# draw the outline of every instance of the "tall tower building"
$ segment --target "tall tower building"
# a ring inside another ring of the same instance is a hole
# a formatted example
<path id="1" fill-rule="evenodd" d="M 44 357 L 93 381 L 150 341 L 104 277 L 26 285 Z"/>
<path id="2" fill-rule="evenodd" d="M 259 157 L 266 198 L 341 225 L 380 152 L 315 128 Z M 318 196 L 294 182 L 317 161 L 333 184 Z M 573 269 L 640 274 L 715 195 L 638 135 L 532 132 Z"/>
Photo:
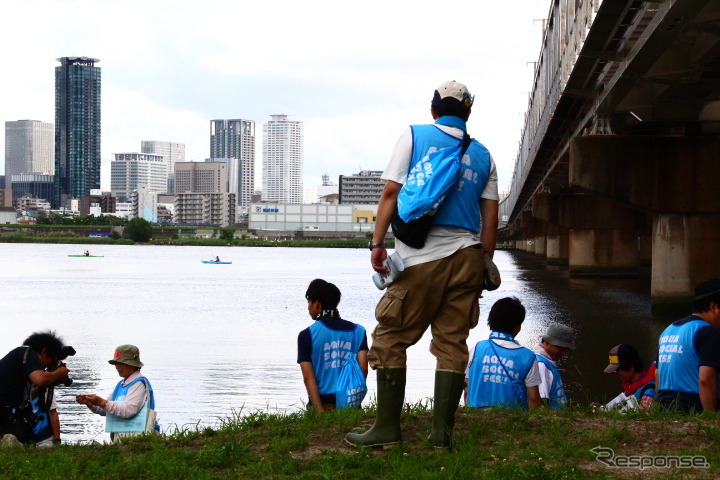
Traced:
<path id="1" fill-rule="evenodd" d="M 229 176 L 230 192 L 235 193 L 239 207 L 247 208 L 251 201 L 251 197 L 254 190 L 255 162 L 255 124 L 254 120 L 232 119 L 211 120 L 210 143 L 210 161 L 224 160 L 229 165 Z M 236 163 L 231 159 L 237 159 Z"/>
<path id="2" fill-rule="evenodd" d="M 5 121 L 5 175 L 10 176 L 24 174 L 42 174 L 49 175 L 54 172 L 53 158 L 54 152 L 54 124 L 33 120 Z"/>
<path id="3" fill-rule="evenodd" d="M 56 209 L 69 197 L 77 199 L 89 194 L 91 189 L 100 189 L 101 147 L 101 69 L 95 66 L 99 59 L 84 57 L 63 57 L 57 59 L 62 65 L 55 68 L 55 187 L 53 205 Z"/>
<path id="4" fill-rule="evenodd" d="M 262 202 L 281 203 L 299 204 L 303 203 L 303 123 L 299 121 L 291 121 L 287 119 L 288 115 L 271 115 L 271 120 L 263 125 L 263 135 L 264 139 L 263 152 Z"/>
<path id="5" fill-rule="evenodd" d="M 141 153 L 155 154 L 164 156 L 166 160 L 168 171 L 167 185 L 165 191 L 169 193 L 174 193 L 174 166 L 176 162 L 185 162 L 185 144 L 171 142 L 146 140 L 141 142 Z"/>

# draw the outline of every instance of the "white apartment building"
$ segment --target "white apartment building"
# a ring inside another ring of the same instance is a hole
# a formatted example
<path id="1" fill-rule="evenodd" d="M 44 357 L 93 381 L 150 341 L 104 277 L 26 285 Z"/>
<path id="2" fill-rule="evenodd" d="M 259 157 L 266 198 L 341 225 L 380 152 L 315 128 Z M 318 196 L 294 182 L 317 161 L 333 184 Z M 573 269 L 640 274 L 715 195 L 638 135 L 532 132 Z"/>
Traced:
<path id="1" fill-rule="evenodd" d="M 236 215 L 236 199 L 234 193 L 177 193 L 174 205 L 174 222 L 180 225 L 217 225 L 225 227 L 235 223 Z"/>
<path id="2" fill-rule="evenodd" d="M 164 193 L 167 188 L 168 173 L 167 168 L 167 158 L 163 155 L 132 152 L 133 153 L 115 153 L 111 166 L 111 192 L 121 202 L 127 202 L 131 201 L 133 191 L 142 186 L 147 187 L 150 192 L 159 193 Z"/>
<path id="3" fill-rule="evenodd" d="M 206 161 L 223 161 L 229 166 L 228 174 L 229 192 L 236 194 L 238 206 L 246 210 L 251 201 L 251 197 L 254 190 L 255 164 L 255 124 L 254 120 L 236 119 L 218 119 L 211 120 L 210 143 L 210 158 Z"/>
<path id="4" fill-rule="evenodd" d="M 293 204 L 303 204 L 303 141 L 304 135 L 302 122 L 288 120 L 288 115 L 279 114 L 271 116 L 271 120 L 264 124 L 263 129 L 264 144 L 263 149 L 262 202 Z"/>
<path id="5" fill-rule="evenodd" d="M 168 175 L 167 186 L 165 192 L 174 193 L 174 166 L 176 162 L 185 162 L 185 143 L 180 143 L 163 141 L 149 140 L 145 140 L 141 142 L 141 153 L 145 153 L 156 154 L 165 156 L 168 169 Z"/>
<path id="6" fill-rule="evenodd" d="M 140 186 L 132 192 L 132 218 L 142 218 L 151 223 L 157 223 L 158 192 L 151 192 L 147 186 Z"/>
<path id="7" fill-rule="evenodd" d="M 5 174 L 9 179 L 11 175 L 30 174 L 41 174 L 50 175 L 54 174 L 54 124 L 35 120 L 5 121 Z"/>

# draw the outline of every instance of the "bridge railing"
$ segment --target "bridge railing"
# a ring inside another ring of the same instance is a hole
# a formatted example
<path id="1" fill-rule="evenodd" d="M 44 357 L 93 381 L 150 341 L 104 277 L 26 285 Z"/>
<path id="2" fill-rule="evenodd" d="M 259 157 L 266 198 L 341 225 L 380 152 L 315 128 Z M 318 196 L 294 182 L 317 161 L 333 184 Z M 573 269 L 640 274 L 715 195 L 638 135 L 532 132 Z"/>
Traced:
<path id="1" fill-rule="evenodd" d="M 508 195 L 500 204 L 500 229 L 509 220 L 513 213 L 533 162 L 577 59 L 597 12 L 603 0 L 554 0 L 544 27 L 542 48 L 535 66 L 533 89 L 530 97 L 513 174 Z"/>

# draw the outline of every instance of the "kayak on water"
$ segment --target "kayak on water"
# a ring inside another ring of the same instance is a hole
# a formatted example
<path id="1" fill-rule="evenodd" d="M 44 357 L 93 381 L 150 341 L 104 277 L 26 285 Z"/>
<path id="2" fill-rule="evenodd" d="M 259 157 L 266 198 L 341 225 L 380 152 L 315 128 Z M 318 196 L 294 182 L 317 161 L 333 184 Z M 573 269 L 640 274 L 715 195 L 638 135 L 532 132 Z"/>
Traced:
<path id="1" fill-rule="evenodd" d="M 227 262 L 223 261 L 218 261 L 212 260 L 206 261 L 208 260 L 201 260 L 202 263 L 209 264 L 232 264 L 232 261 Z"/>
<path id="2" fill-rule="evenodd" d="M 80 254 L 78 255 L 68 255 L 68 257 L 96 257 L 101 258 L 105 256 L 89 255 Z"/>

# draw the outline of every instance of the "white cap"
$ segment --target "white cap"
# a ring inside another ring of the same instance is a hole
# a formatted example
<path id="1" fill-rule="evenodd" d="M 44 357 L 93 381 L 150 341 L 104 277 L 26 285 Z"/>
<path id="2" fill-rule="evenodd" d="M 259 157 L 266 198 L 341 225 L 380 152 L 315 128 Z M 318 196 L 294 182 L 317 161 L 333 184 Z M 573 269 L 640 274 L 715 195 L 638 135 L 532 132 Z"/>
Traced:
<path id="1" fill-rule="evenodd" d="M 472 106 L 474 98 L 470 93 L 465 85 L 453 80 L 445 82 L 436 89 L 437 96 L 441 100 L 448 98 L 452 98 L 461 103 L 464 107 L 469 108 Z"/>

